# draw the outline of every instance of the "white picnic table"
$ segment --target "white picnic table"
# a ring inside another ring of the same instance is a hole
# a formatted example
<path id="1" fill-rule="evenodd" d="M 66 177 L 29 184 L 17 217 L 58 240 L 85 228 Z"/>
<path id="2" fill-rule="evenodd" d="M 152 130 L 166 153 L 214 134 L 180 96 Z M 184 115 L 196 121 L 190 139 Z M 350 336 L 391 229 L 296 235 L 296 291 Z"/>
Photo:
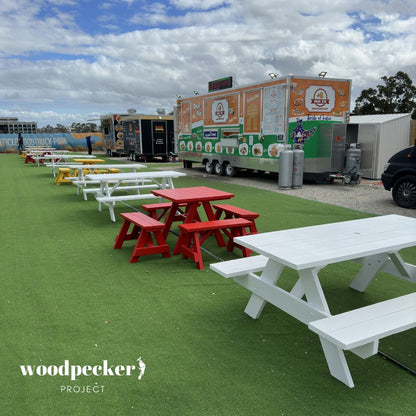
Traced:
<path id="1" fill-rule="evenodd" d="M 28 150 L 27 149 L 26 156 L 37 162 L 37 166 L 40 166 L 40 161 L 44 159 L 44 156 L 51 154 L 53 152 L 61 154 L 61 152 L 65 152 L 63 151 L 59 151 L 54 148 L 39 148 Z"/>
<path id="2" fill-rule="evenodd" d="M 404 262 L 398 250 L 416 245 L 416 219 L 397 215 L 384 216 L 248 235 L 234 238 L 235 242 L 254 251 L 260 255 L 213 264 L 210 268 L 227 278 L 232 278 L 239 284 L 253 292 L 244 312 L 254 319 L 258 319 L 266 303 L 270 303 L 302 322 L 319 335 L 331 375 L 350 387 L 354 385 L 344 354 L 344 350 L 350 350 L 362 358 L 366 358 L 377 353 L 378 339 L 416 326 L 416 292 L 411 294 L 337 315 L 332 316 L 318 274 L 321 269 L 330 264 L 351 260 L 363 265 L 349 287 L 360 292 L 365 291 L 378 272 L 382 271 L 416 283 L 416 266 Z M 298 280 L 290 291 L 284 290 L 277 285 L 280 276 L 285 267 L 296 270 L 298 274 Z"/>
<path id="3" fill-rule="evenodd" d="M 173 179 L 187 175 L 185 173 L 174 171 L 152 171 L 150 172 L 132 172 L 100 174 L 89 174 L 85 176 L 86 181 L 100 182 L 100 187 L 95 189 L 95 197 L 99 204 L 98 210 L 101 211 L 103 204 L 108 206 L 111 220 L 115 222 L 114 206 L 116 202 L 122 202 L 146 199 L 159 198 L 148 192 L 142 192 L 154 189 L 159 189 L 174 188 Z M 127 194 L 119 195 L 120 190 L 121 192 L 132 191 L 136 192 L 133 194 Z"/>
<path id="4" fill-rule="evenodd" d="M 73 184 L 77 186 L 77 194 L 79 194 L 81 189 L 83 190 L 84 198 L 86 201 L 87 197 L 87 193 L 92 193 L 97 192 L 92 188 L 87 189 L 87 185 L 100 184 L 99 180 L 86 180 L 86 174 L 91 174 L 98 175 L 97 171 L 108 170 L 112 169 L 127 170 L 131 172 L 135 172 L 139 169 L 142 169 L 146 167 L 146 165 L 135 163 L 111 164 L 100 164 L 82 165 L 82 169 L 78 164 L 70 164 L 63 164 L 59 167 L 64 167 L 68 168 L 72 170 L 77 170 L 77 176 L 73 177 L 69 177 L 66 179 L 72 180 Z"/>
<path id="5" fill-rule="evenodd" d="M 46 163 L 46 166 L 51 167 L 51 172 L 54 178 L 56 175 L 56 167 L 67 167 L 65 163 L 69 163 L 68 160 L 71 159 L 81 158 L 84 159 L 93 159 L 97 157 L 94 155 L 72 154 L 65 154 L 69 151 L 61 151 L 64 153 L 56 153 L 45 155 L 44 160 L 50 160 L 50 162 Z M 74 162 L 71 164 L 75 164 Z M 82 163 L 78 163 L 78 165 L 80 164 Z"/>

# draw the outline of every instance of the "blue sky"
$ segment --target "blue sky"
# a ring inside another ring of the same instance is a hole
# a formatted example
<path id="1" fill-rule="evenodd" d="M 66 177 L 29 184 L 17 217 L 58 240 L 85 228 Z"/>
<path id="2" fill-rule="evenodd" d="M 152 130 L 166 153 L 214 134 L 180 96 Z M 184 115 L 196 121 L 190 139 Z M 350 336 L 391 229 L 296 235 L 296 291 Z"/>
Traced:
<path id="1" fill-rule="evenodd" d="M 17 116 L 21 120 L 38 122 L 39 126 L 83 122 L 109 112 L 125 112 L 129 107 L 152 115 L 159 107 L 171 111 L 175 103 L 176 94 L 191 95 L 194 89 L 206 93 L 208 81 L 230 75 L 240 86 L 268 79 L 268 73 L 315 76 L 324 69 L 330 78 L 347 78 L 353 81 L 353 101 L 363 89 L 376 86 L 384 75 L 390 76 L 404 70 L 416 84 L 416 7 L 413 0 L 298 0 L 292 5 L 285 0 L 103 0 L 2 0 L 0 7 L 0 116 Z"/>

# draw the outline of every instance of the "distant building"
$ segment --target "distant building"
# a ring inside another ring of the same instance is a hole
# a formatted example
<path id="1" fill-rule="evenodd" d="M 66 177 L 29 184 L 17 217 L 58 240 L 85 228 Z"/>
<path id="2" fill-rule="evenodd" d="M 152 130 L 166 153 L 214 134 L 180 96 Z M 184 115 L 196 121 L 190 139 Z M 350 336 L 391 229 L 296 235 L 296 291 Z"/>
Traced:
<path id="1" fill-rule="evenodd" d="M 16 134 L 20 133 L 25 134 L 37 134 L 37 122 L 29 122 L 19 121 L 18 118 L 10 117 L 11 118 L 4 117 L 0 117 L 0 134 Z"/>

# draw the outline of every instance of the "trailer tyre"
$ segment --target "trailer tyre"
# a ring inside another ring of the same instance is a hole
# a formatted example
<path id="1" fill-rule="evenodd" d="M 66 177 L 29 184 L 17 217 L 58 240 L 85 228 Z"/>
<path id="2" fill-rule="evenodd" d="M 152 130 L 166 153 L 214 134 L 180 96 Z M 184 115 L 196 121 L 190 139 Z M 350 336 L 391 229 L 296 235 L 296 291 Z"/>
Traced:
<path id="1" fill-rule="evenodd" d="M 205 167 L 205 172 L 209 174 L 212 174 L 213 172 L 214 167 L 212 163 L 210 161 L 206 161 L 205 165 L 204 169 Z"/>
<path id="2" fill-rule="evenodd" d="M 396 181 L 392 190 L 392 194 L 394 202 L 399 206 L 405 208 L 416 208 L 416 176 L 406 175 Z"/>
<path id="3" fill-rule="evenodd" d="M 224 166 L 218 161 L 216 161 L 214 165 L 214 172 L 219 176 L 223 175 L 224 173 Z"/>
<path id="4" fill-rule="evenodd" d="M 237 171 L 237 169 L 233 167 L 230 163 L 227 163 L 224 168 L 225 174 L 228 177 L 232 177 L 236 175 Z"/>

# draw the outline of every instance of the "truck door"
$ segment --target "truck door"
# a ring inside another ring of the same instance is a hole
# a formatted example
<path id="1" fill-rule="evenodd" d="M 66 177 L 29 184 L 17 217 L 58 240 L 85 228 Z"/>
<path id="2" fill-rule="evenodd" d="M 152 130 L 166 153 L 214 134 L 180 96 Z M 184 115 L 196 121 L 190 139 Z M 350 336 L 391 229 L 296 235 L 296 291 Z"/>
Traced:
<path id="1" fill-rule="evenodd" d="M 153 146 L 152 150 L 154 155 L 167 155 L 167 128 L 166 121 L 152 121 L 152 146 Z"/>
<path id="2" fill-rule="evenodd" d="M 134 129 L 134 121 L 130 120 L 128 121 L 122 121 L 123 129 L 124 150 L 126 154 L 133 153 L 134 151 L 134 140 L 135 136 Z"/>

